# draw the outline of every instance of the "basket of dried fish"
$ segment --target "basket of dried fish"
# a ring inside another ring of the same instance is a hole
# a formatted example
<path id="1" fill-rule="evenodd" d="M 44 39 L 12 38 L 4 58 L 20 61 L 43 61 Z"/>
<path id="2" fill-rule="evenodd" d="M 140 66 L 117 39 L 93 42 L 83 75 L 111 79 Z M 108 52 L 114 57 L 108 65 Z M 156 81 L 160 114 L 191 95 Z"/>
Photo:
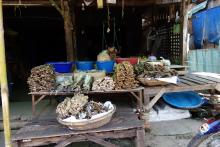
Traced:
<path id="1" fill-rule="evenodd" d="M 103 104 L 92 101 L 88 101 L 88 96 L 86 96 L 82 94 L 78 94 L 71 98 L 67 98 L 57 106 L 56 112 L 58 115 L 57 119 L 60 124 L 64 125 L 73 130 L 86 130 L 98 128 L 110 122 L 114 113 L 115 113 L 116 109 L 115 105 L 108 101 Z"/>
<path id="2" fill-rule="evenodd" d="M 143 85 L 150 86 L 160 86 L 165 85 L 170 83 L 174 83 L 174 85 L 177 81 L 177 72 L 174 70 L 169 69 L 159 64 L 157 64 L 153 65 L 147 62 L 143 62 L 138 64 L 134 67 L 137 78 Z"/>
<path id="3" fill-rule="evenodd" d="M 169 84 L 166 82 L 155 79 L 152 79 L 148 78 L 150 79 L 146 78 L 138 78 L 138 79 L 143 85 L 148 86 L 161 86 Z"/>

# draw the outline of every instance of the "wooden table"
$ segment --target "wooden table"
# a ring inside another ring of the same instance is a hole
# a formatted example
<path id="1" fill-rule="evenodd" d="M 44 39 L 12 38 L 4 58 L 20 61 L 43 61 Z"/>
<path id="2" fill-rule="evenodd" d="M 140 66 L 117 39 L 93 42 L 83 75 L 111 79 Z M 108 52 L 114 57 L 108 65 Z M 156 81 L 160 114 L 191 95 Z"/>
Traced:
<path id="1" fill-rule="evenodd" d="M 137 109 L 141 111 L 143 110 L 143 100 L 144 88 L 142 87 L 137 87 L 139 88 L 131 89 L 121 90 L 105 91 L 96 91 L 84 92 L 84 94 L 117 94 L 128 93 L 132 94 L 132 95 L 136 100 L 137 98 Z M 73 95 L 76 93 L 74 92 L 57 92 L 54 91 L 50 92 L 32 92 L 28 94 L 32 95 L 32 113 L 35 117 L 36 115 L 35 106 L 42 100 L 46 98 L 48 96 L 66 96 Z"/>
<path id="2" fill-rule="evenodd" d="M 165 86 L 147 87 L 145 87 L 144 92 L 144 103 L 146 112 L 150 111 L 150 110 L 154 105 L 160 98 L 164 93 L 173 92 L 193 91 L 206 90 L 214 90 L 219 88 L 220 84 L 220 79 L 209 76 L 204 76 L 193 74 L 188 74 L 184 76 L 181 76 L 180 75 L 178 84 L 174 85 L 175 84 L 170 84 Z M 150 102 L 150 97 L 154 97 L 153 98 Z"/>
<path id="3" fill-rule="evenodd" d="M 123 107 L 124 108 L 117 107 L 117 111 L 113 117 L 110 123 L 97 129 L 81 131 L 74 131 L 67 128 L 59 124 L 56 119 L 44 120 L 37 120 L 24 126 L 24 127 L 17 131 L 17 132 L 12 138 L 13 142 L 13 146 L 23 147 L 26 146 L 35 146 L 46 145 L 54 143 L 56 144 L 56 147 L 63 147 L 70 144 L 74 142 L 90 141 L 108 147 L 115 147 L 117 146 L 105 140 L 107 139 L 134 138 L 137 147 L 144 147 L 145 133 L 144 126 L 144 122 L 138 119 L 136 115 L 131 108 Z"/>

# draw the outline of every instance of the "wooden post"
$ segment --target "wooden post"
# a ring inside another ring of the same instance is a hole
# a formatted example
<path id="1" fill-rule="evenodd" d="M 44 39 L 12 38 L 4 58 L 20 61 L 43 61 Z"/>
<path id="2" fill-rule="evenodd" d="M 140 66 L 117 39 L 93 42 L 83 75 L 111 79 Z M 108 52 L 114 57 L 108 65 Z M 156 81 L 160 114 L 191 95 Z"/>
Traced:
<path id="1" fill-rule="evenodd" d="M 9 111 L 8 90 L 7 76 L 6 65 L 5 50 L 4 37 L 3 20 L 3 19 L 2 0 L 0 0 L 0 35 L 0 75 L 1 93 L 2 105 L 3 121 L 4 131 L 5 143 L 5 147 L 11 147 L 11 133 L 10 126 Z"/>
<path id="2" fill-rule="evenodd" d="M 188 6 L 186 4 L 186 0 L 182 0 L 181 9 L 181 24 L 182 28 L 181 35 L 181 44 L 182 54 L 181 61 L 182 65 L 185 65 L 187 60 L 187 30 L 188 18 L 187 14 L 188 10 Z"/>
<path id="3" fill-rule="evenodd" d="M 75 30 L 73 29 L 73 25 L 71 17 L 69 4 L 68 1 L 63 1 L 63 5 L 61 2 L 61 9 L 63 13 L 64 24 L 65 36 L 66 43 L 67 59 L 68 61 L 72 61 L 76 60 L 76 49 L 74 45 L 75 43 Z"/>

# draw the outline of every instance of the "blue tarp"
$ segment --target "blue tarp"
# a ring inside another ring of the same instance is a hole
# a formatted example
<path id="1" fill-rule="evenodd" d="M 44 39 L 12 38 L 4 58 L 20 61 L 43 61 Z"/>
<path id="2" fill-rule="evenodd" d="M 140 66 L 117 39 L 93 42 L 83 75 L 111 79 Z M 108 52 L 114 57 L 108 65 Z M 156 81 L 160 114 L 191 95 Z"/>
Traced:
<path id="1" fill-rule="evenodd" d="M 197 48 L 201 48 L 203 44 L 204 41 L 207 41 L 211 43 L 219 44 L 220 34 L 220 7 L 217 7 L 203 11 L 200 12 L 193 15 L 192 25 L 194 38 L 195 47 Z"/>

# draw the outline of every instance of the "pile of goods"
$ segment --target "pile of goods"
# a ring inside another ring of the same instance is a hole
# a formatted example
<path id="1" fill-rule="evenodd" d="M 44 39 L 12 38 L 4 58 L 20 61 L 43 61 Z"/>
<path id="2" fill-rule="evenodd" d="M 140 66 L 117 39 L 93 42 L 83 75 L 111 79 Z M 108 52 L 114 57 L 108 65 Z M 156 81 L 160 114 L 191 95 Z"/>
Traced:
<path id="1" fill-rule="evenodd" d="M 106 50 L 102 51 L 102 52 L 98 54 L 97 59 L 97 61 L 110 61 L 111 59 L 110 55 L 109 55 L 107 50 Z"/>
<path id="2" fill-rule="evenodd" d="M 56 90 L 58 92 L 87 92 L 91 90 L 93 81 L 93 77 L 89 75 L 79 74 L 79 75 L 75 77 L 74 81 L 71 79 L 67 79 L 61 82 L 59 82 Z"/>
<path id="3" fill-rule="evenodd" d="M 108 77 L 106 75 L 106 77 L 95 80 L 93 84 L 92 90 L 95 91 L 110 91 L 115 89 L 115 83 L 113 79 L 114 78 Z"/>
<path id="4" fill-rule="evenodd" d="M 117 51 L 114 47 L 110 47 L 106 50 L 103 50 L 102 52 L 98 54 L 97 59 L 97 61 L 106 61 L 115 60 L 117 52 Z"/>
<path id="5" fill-rule="evenodd" d="M 92 76 L 87 75 L 83 75 L 83 74 L 75 78 L 73 86 L 74 90 L 80 92 L 80 91 L 87 92 L 91 90 L 93 81 L 94 80 Z"/>
<path id="6" fill-rule="evenodd" d="M 123 62 L 117 65 L 115 73 L 115 83 L 116 89 L 127 89 L 136 88 L 138 86 L 138 82 L 135 79 L 134 69 L 132 65 L 128 62 L 127 61 Z"/>
<path id="7" fill-rule="evenodd" d="M 93 77 L 89 75 L 82 74 L 78 74 L 80 75 L 76 76 L 74 80 L 71 78 L 66 78 L 62 81 L 58 79 L 57 78 L 58 85 L 56 91 L 57 92 L 87 92 L 91 90 L 93 81 Z"/>
<path id="8" fill-rule="evenodd" d="M 64 101 L 59 104 L 58 105 L 56 110 L 56 114 L 57 113 L 59 118 L 66 118 L 73 115 L 77 115 L 87 103 L 88 101 L 88 96 L 86 96 L 82 94 L 78 94 L 74 96 L 75 97 L 69 98 L 67 97 Z"/>
<path id="9" fill-rule="evenodd" d="M 56 88 L 56 75 L 53 66 L 47 64 L 45 65 L 37 66 L 31 70 L 31 74 L 29 78 L 28 79 L 27 83 L 29 84 L 29 88 L 31 92 L 46 92 L 52 90 Z"/>
<path id="10" fill-rule="evenodd" d="M 139 63 L 134 66 L 135 71 L 135 75 L 136 74 L 138 78 L 151 78 L 149 79 L 163 78 L 175 76 L 177 75 L 177 72 L 174 70 L 170 70 L 172 69 L 167 68 L 164 66 L 159 64 L 153 65 L 151 63 L 147 62 L 141 62 Z"/>
<path id="11" fill-rule="evenodd" d="M 88 101 L 88 96 L 86 96 L 82 94 L 78 94 L 71 98 L 67 98 L 57 106 L 56 113 L 58 114 L 58 118 L 62 119 L 63 121 L 70 122 L 77 120 L 88 119 L 90 119 L 95 116 L 99 114 L 107 112 L 114 109 L 113 105 L 108 101 L 103 104 L 99 102 L 99 103 L 92 101 Z"/>

